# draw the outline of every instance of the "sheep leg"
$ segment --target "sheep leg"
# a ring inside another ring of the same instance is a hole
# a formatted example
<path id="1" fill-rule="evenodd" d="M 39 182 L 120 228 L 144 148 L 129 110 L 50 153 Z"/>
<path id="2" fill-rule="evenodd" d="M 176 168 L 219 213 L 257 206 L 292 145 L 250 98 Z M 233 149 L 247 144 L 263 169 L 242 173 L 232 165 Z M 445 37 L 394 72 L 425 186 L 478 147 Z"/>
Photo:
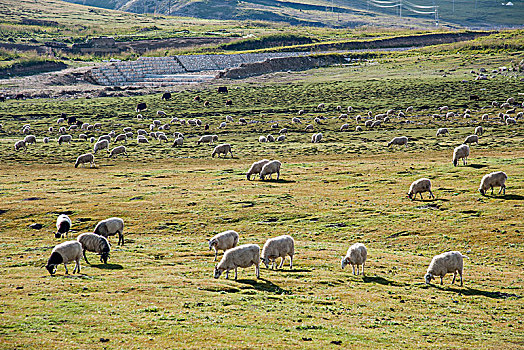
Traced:
<path id="1" fill-rule="evenodd" d="M 119 244 L 120 246 L 120 241 L 122 246 L 124 245 L 124 239 L 123 232 L 118 232 L 119 236 L 118 246 Z"/>
<path id="2" fill-rule="evenodd" d="M 75 272 L 75 271 L 79 273 L 80 273 L 80 259 L 76 259 L 76 262 L 75 267 L 73 271 L 73 275 Z"/>
<path id="3" fill-rule="evenodd" d="M 237 280 L 237 271 L 238 267 L 235 267 L 235 280 Z"/>
<path id="4" fill-rule="evenodd" d="M 493 195 L 493 186 L 491 186 L 491 195 Z"/>
<path id="5" fill-rule="evenodd" d="M 458 270 L 458 272 L 460 276 L 460 285 L 462 288 L 463 284 L 462 271 L 462 270 Z"/>
<path id="6" fill-rule="evenodd" d="M 351 264 L 352 266 L 354 276 L 355 274 L 355 268 L 353 264 Z"/>
<path id="7" fill-rule="evenodd" d="M 218 260 L 217 259 L 217 249 L 215 249 L 215 254 L 214 261 Z"/>
<path id="8" fill-rule="evenodd" d="M 418 193 L 420 194 L 421 200 L 423 200 L 422 192 Z"/>
<path id="9" fill-rule="evenodd" d="M 365 276 L 364 271 L 364 264 L 366 263 L 363 263 L 362 266 L 362 276 Z"/>
<path id="10" fill-rule="evenodd" d="M 431 198 L 435 199 L 435 197 L 431 191 L 429 191 L 430 195 L 430 199 Z"/>
<path id="11" fill-rule="evenodd" d="M 290 269 L 294 268 L 293 267 L 293 255 L 290 255 Z"/>
<path id="12" fill-rule="evenodd" d="M 275 268 L 276 258 L 272 260 L 272 265 L 271 269 L 274 270 Z"/>
<path id="13" fill-rule="evenodd" d="M 86 263 L 90 264 L 87 259 L 86 255 L 86 251 L 84 248 L 83 253 L 83 255 L 86 262 Z"/>
<path id="14" fill-rule="evenodd" d="M 279 269 L 281 269 L 283 267 L 285 259 L 285 256 L 281 258 L 281 264 L 280 262 Z"/>
<path id="15" fill-rule="evenodd" d="M 64 264 L 65 269 L 67 275 L 68 273 L 67 264 L 65 263 Z"/>
<path id="16" fill-rule="evenodd" d="M 455 280 L 456 280 L 457 272 L 456 270 L 453 274 L 452 284 L 454 284 Z"/>
<path id="17" fill-rule="evenodd" d="M 441 284 L 442 286 L 443 284 L 443 276 L 440 276 Z"/>
<path id="18" fill-rule="evenodd" d="M 259 265 L 257 262 L 255 265 L 256 273 L 256 277 L 259 278 Z"/>
<path id="19" fill-rule="evenodd" d="M 226 270 L 226 279 L 230 278 L 228 277 L 229 273 L 229 270 Z"/>
<path id="20" fill-rule="evenodd" d="M 279 177 L 280 173 L 281 172 L 277 171 L 277 180 L 279 180 Z"/>
<path id="21" fill-rule="evenodd" d="M 499 196 L 503 190 L 504 192 L 504 196 L 505 194 L 505 185 L 502 185 L 500 188 L 499 193 L 498 191 Z"/>

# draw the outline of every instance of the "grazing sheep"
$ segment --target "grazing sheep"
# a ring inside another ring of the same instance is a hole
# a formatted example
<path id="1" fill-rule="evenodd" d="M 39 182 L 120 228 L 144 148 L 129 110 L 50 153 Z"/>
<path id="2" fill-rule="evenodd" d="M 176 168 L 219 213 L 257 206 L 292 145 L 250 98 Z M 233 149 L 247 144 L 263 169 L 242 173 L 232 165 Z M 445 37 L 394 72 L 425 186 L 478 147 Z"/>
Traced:
<path id="1" fill-rule="evenodd" d="M 247 120 L 243 118 L 239 118 L 239 124 L 244 125 L 248 124 L 247 123 Z"/>
<path id="2" fill-rule="evenodd" d="M 109 157 L 111 158 L 119 154 L 123 154 L 127 156 L 128 156 L 127 152 L 126 151 L 126 147 L 122 145 L 123 146 L 118 146 L 114 148 L 110 151 L 110 153 Z"/>
<path id="3" fill-rule="evenodd" d="M 149 143 L 148 139 L 144 136 L 142 135 L 138 135 L 137 138 L 137 142 L 138 144 L 143 143 Z"/>
<path id="4" fill-rule="evenodd" d="M 276 142 L 281 142 L 285 140 L 286 138 L 286 136 L 285 135 L 281 135 L 277 137 Z"/>
<path id="5" fill-rule="evenodd" d="M 14 146 L 14 150 L 17 151 L 23 148 L 25 150 L 27 150 L 27 148 L 26 144 L 24 140 L 20 140 L 16 142 Z"/>
<path id="6" fill-rule="evenodd" d="M 79 137 L 79 140 L 87 141 L 87 135 L 85 134 L 79 134 L 78 139 Z"/>
<path id="7" fill-rule="evenodd" d="M 203 142 L 208 142 L 210 146 L 214 142 L 218 142 L 218 135 L 203 135 L 197 142 L 198 145 Z"/>
<path id="8" fill-rule="evenodd" d="M 323 137 L 322 133 L 316 133 L 318 134 L 313 134 L 311 140 L 312 143 L 320 143 Z"/>
<path id="9" fill-rule="evenodd" d="M 292 119 L 292 123 L 300 124 L 302 123 L 300 118 L 296 117 L 293 117 Z"/>
<path id="10" fill-rule="evenodd" d="M 506 118 L 506 125 L 514 124 L 518 124 L 517 123 L 516 119 L 512 118 Z"/>
<path id="11" fill-rule="evenodd" d="M 479 136 L 483 136 L 482 135 L 484 131 L 482 126 L 477 126 L 475 129 L 474 134 Z"/>
<path id="12" fill-rule="evenodd" d="M 437 131 L 436 136 L 448 134 L 449 136 L 449 130 L 446 128 L 439 128 Z"/>
<path id="13" fill-rule="evenodd" d="M 91 153 L 87 153 L 79 156 L 78 157 L 75 163 L 75 168 L 76 168 L 81 164 L 85 166 L 86 163 L 90 163 L 91 165 L 91 167 L 96 167 L 96 165 L 94 161 L 94 155 Z"/>
<path id="14" fill-rule="evenodd" d="M 279 134 L 286 134 L 288 131 L 288 129 L 286 128 L 282 128 L 279 132 Z"/>
<path id="15" fill-rule="evenodd" d="M 228 230 L 220 233 L 211 238 L 208 243 L 209 245 L 209 250 L 214 249 L 215 253 L 214 261 L 218 260 L 217 259 L 218 250 L 223 250 L 224 252 L 228 250 L 237 246 L 239 239 L 238 233 L 232 230 Z"/>
<path id="16" fill-rule="evenodd" d="M 156 127 L 160 126 L 161 124 L 162 126 L 162 122 L 159 120 L 153 120 L 153 125 Z"/>
<path id="17" fill-rule="evenodd" d="M 268 239 L 264 245 L 262 250 L 261 257 L 261 261 L 265 264 L 266 268 L 269 268 L 269 263 L 272 262 L 272 270 L 275 266 L 275 260 L 280 257 L 281 258 L 281 262 L 278 268 L 282 268 L 285 260 L 286 255 L 290 255 L 290 270 L 293 266 L 294 246 L 294 240 L 291 236 L 287 235 L 284 235 L 269 239 Z"/>
<path id="18" fill-rule="evenodd" d="M 43 140 L 44 145 L 45 144 L 49 143 L 50 138 L 48 137 L 44 137 Z"/>
<path id="19" fill-rule="evenodd" d="M 102 124 L 98 122 L 94 124 L 94 128 L 96 129 L 100 129 L 102 126 Z"/>
<path id="20" fill-rule="evenodd" d="M 166 117 L 167 115 L 164 111 L 160 110 L 159 109 L 156 113 L 158 117 L 159 116 Z"/>
<path id="21" fill-rule="evenodd" d="M 405 112 L 406 114 L 408 113 L 412 113 L 414 111 L 414 107 L 412 106 L 408 106 L 410 107 L 407 107 Z"/>
<path id="22" fill-rule="evenodd" d="M 167 136 L 163 133 L 159 133 L 158 135 L 157 133 L 157 138 L 159 142 L 163 141 L 168 142 L 168 140 Z"/>
<path id="23" fill-rule="evenodd" d="M 184 138 L 182 137 L 177 137 L 174 141 L 172 147 L 182 146 L 184 141 Z"/>
<path id="24" fill-rule="evenodd" d="M 465 143 L 463 144 L 472 143 L 476 142 L 478 146 L 478 136 L 476 135 L 470 135 L 468 136 L 467 136 L 464 142 Z"/>
<path id="25" fill-rule="evenodd" d="M 127 135 L 125 134 L 118 134 L 115 138 L 114 142 L 122 141 L 126 142 L 127 140 Z"/>
<path id="26" fill-rule="evenodd" d="M 348 106 L 347 111 L 349 113 L 353 111 L 353 107 L 352 106 Z"/>
<path id="27" fill-rule="evenodd" d="M 425 178 L 421 178 L 413 182 L 410 187 L 408 194 L 408 197 L 412 200 L 416 199 L 416 194 L 420 194 L 421 199 L 423 199 L 422 194 L 424 192 L 429 192 L 430 194 L 430 198 L 436 199 L 431 190 L 431 182 L 429 179 Z"/>
<path id="28" fill-rule="evenodd" d="M 226 278 L 228 278 L 229 271 L 234 269 L 235 273 L 235 281 L 237 278 L 237 268 L 239 267 L 246 268 L 255 265 L 256 273 L 256 277 L 259 278 L 260 249 L 258 245 L 254 244 L 245 244 L 225 251 L 224 255 L 219 263 L 215 266 L 214 273 L 214 278 L 218 279 L 223 272 L 226 271 Z"/>
<path id="29" fill-rule="evenodd" d="M 111 142 L 111 136 L 109 135 L 103 135 L 99 137 L 97 141 L 100 141 L 105 140 L 109 142 Z"/>
<path id="30" fill-rule="evenodd" d="M 49 258 L 47 263 L 46 268 L 52 276 L 56 271 L 57 266 L 63 263 L 67 274 L 68 274 L 67 264 L 75 260 L 76 264 L 73 273 L 77 272 L 80 273 L 80 262 L 82 255 L 82 248 L 81 244 L 77 241 L 68 241 L 60 244 L 54 247 Z"/>
<path id="31" fill-rule="evenodd" d="M 232 116 L 228 115 L 226 117 L 226 121 L 229 122 L 234 122 L 234 120 Z"/>
<path id="32" fill-rule="evenodd" d="M 482 195 L 485 195 L 487 190 L 491 187 L 491 193 L 493 196 L 493 186 L 500 186 L 499 195 L 502 191 L 505 196 L 505 191 L 506 187 L 505 183 L 507 179 L 507 175 L 502 171 L 498 171 L 485 175 L 482 179 L 480 184 L 479 191 Z"/>
<path id="33" fill-rule="evenodd" d="M 57 124 L 60 124 L 65 122 L 65 119 L 63 118 L 58 118 L 57 120 Z"/>
<path id="34" fill-rule="evenodd" d="M 455 113 L 453 112 L 447 112 L 445 117 L 446 119 L 455 117 Z"/>
<path id="35" fill-rule="evenodd" d="M 87 130 L 87 129 L 89 125 L 89 123 L 84 123 L 81 125 L 81 129 L 83 130 Z"/>
<path id="36" fill-rule="evenodd" d="M 68 130 L 75 130 L 79 127 L 76 125 L 73 125 L 69 126 Z"/>
<path id="37" fill-rule="evenodd" d="M 339 119 L 347 119 L 348 118 L 348 114 L 340 114 L 338 118 Z"/>
<path id="38" fill-rule="evenodd" d="M 356 126 L 355 131 L 358 132 L 362 132 L 363 130 L 361 126 Z"/>
<path id="39" fill-rule="evenodd" d="M 303 110 L 299 110 L 298 113 L 298 115 L 302 115 L 306 112 Z"/>
<path id="40" fill-rule="evenodd" d="M 489 115 L 487 114 L 483 114 L 481 118 L 483 121 L 488 121 L 489 119 Z"/>
<path id="41" fill-rule="evenodd" d="M 34 144 L 38 141 L 36 141 L 36 136 L 32 135 L 27 135 L 24 139 L 24 143 L 25 141 L 26 145 L 30 144 Z"/>
<path id="42" fill-rule="evenodd" d="M 311 124 L 310 124 L 306 126 L 305 131 L 312 131 L 314 130 L 314 126 Z"/>
<path id="43" fill-rule="evenodd" d="M 139 113 L 143 111 L 147 110 L 147 106 L 146 103 L 138 103 L 136 107 L 136 112 Z"/>
<path id="44" fill-rule="evenodd" d="M 126 133 L 125 134 L 126 138 L 128 139 L 133 137 L 133 133 L 132 132 L 128 132 Z"/>
<path id="45" fill-rule="evenodd" d="M 138 135 L 147 135 L 147 132 L 143 129 L 138 129 L 137 132 Z"/>
<path id="46" fill-rule="evenodd" d="M 216 154 L 219 158 L 220 156 L 220 154 L 224 154 L 224 159 L 227 155 L 227 153 L 230 153 L 232 158 L 233 158 L 232 148 L 230 144 L 220 144 L 215 147 L 212 153 L 212 157 L 213 159 Z"/>
<path id="47" fill-rule="evenodd" d="M 401 111 L 398 112 L 398 117 L 400 118 L 404 118 L 405 117 L 405 113 Z"/>
<path id="48" fill-rule="evenodd" d="M 248 180 L 251 180 L 251 175 L 258 174 L 260 173 L 262 169 L 265 164 L 269 163 L 269 160 L 265 159 L 258 161 L 253 163 L 246 174 Z"/>
<path id="49" fill-rule="evenodd" d="M 439 108 L 440 113 L 441 112 L 450 110 L 449 109 L 449 107 L 447 106 L 443 106 Z"/>
<path id="50" fill-rule="evenodd" d="M 262 168 L 259 175 L 261 180 L 264 180 L 266 176 L 269 176 L 270 180 L 273 173 L 277 173 L 277 180 L 279 180 L 281 162 L 277 160 L 273 160 L 265 164 Z"/>
<path id="51" fill-rule="evenodd" d="M 274 142 L 275 140 L 276 139 L 272 136 L 274 135 L 268 134 L 266 137 L 267 141 L 270 142 Z"/>
<path id="52" fill-rule="evenodd" d="M 88 251 L 96 253 L 100 255 L 100 261 L 106 265 L 109 258 L 110 250 L 110 246 L 106 238 L 102 236 L 90 232 L 81 234 L 77 237 L 77 241 L 82 245 L 82 252 L 86 263 L 90 264 L 87 259 L 85 252 Z"/>
<path id="53" fill-rule="evenodd" d="M 60 214 L 57 219 L 56 226 L 57 230 L 55 233 L 55 238 L 60 238 L 63 236 L 61 235 L 67 236 L 70 229 L 72 225 L 71 219 L 66 215 L 64 214 Z"/>
<path id="54" fill-rule="evenodd" d="M 70 135 L 62 135 L 58 138 L 58 142 L 60 146 L 61 144 L 66 142 L 70 144 L 72 140 L 72 136 Z"/>
<path id="55" fill-rule="evenodd" d="M 95 155 L 99 150 L 107 149 L 109 152 L 108 146 L 109 148 L 109 143 L 107 140 L 103 139 L 95 143 L 94 148 L 93 147 Z"/>
<path id="56" fill-rule="evenodd" d="M 65 134 L 67 131 L 65 127 L 60 127 L 58 131 L 58 133 L 63 134 Z"/>
<path id="57" fill-rule="evenodd" d="M 403 136 L 399 137 L 396 137 L 391 140 L 387 145 L 389 147 L 392 145 L 405 145 L 405 147 L 407 147 L 408 139 L 407 137 Z"/>
<path id="58" fill-rule="evenodd" d="M 454 149 L 453 158 L 453 165 L 456 166 L 458 165 L 458 160 L 461 159 L 463 160 L 463 165 L 467 165 L 467 158 L 469 157 L 470 151 L 469 146 L 465 144 L 462 144 Z"/>
<path id="59" fill-rule="evenodd" d="M 317 107 L 317 109 L 324 109 L 325 108 L 325 104 L 324 103 L 320 103 Z"/>
<path id="60" fill-rule="evenodd" d="M 123 233 L 124 227 L 124 221 L 120 218 L 116 217 L 112 217 L 101 221 L 97 224 L 93 232 L 98 235 L 105 237 L 116 235 L 118 233 L 119 236 L 118 245 L 124 245 L 124 237 Z"/>
<path id="61" fill-rule="evenodd" d="M 225 123 L 227 122 L 222 122 L 219 126 L 218 128 L 221 129 L 221 128 L 225 128 L 227 124 Z"/>
<path id="62" fill-rule="evenodd" d="M 458 271 L 460 278 L 460 285 L 463 286 L 463 280 L 462 276 L 463 270 L 463 256 L 460 252 L 456 251 L 450 251 L 434 256 L 427 270 L 425 277 L 425 283 L 428 284 L 432 281 L 431 280 L 438 276 L 440 277 L 441 285 L 443 285 L 443 277 L 448 273 L 453 273 L 452 285 L 455 281 L 456 277 Z"/>
<path id="63" fill-rule="evenodd" d="M 357 266 L 357 271 L 356 275 L 360 275 L 360 265 L 362 265 L 362 275 L 365 276 L 364 269 L 365 264 L 367 257 L 367 250 L 365 246 L 361 243 L 357 243 L 350 246 L 347 252 L 345 257 L 341 261 L 341 268 L 343 269 L 346 265 L 351 264 L 353 271 L 354 276 L 355 274 L 355 266 Z"/>
<path id="64" fill-rule="evenodd" d="M 512 97 L 511 97 L 507 99 L 506 102 L 506 103 L 510 104 L 514 104 L 515 103 L 515 99 Z"/>
<path id="65" fill-rule="evenodd" d="M 372 127 L 374 122 L 373 120 L 368 120 L 363 124 L 367 127 Z"/>

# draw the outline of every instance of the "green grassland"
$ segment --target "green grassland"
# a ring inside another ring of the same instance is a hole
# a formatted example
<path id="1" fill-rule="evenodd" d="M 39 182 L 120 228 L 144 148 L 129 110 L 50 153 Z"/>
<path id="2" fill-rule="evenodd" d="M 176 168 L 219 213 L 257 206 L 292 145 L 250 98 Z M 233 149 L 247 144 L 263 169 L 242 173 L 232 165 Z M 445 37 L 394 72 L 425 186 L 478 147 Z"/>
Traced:
<path id="1" fill-rule="evenodd" d="M 469 71 L 507 66 L 520 57 L 518 53 L 454 54 L 403 56 L 294 73 L 280 73 L 230 83 L 228 95 L 216 93 L 216 86 L 179 89 L 167 103 L 155 95 L 85 99 L 9 100 L 1 103 L 0 130 L 0 331 L 0 348 L 51 349 L 63 347 L 103 349 L 330 348 L 524 349 L 522 311 L 524 247 L 522 238 L 524 195 L 524 123 L 508 126 L 494 119 L 501 110 L 490 105 L 493 100 L 501 102 L 511 95 L 522 104 L 522 85 L 515 73 L 475 82 Z M 57 146 L 55 134 L 50 144 L 40 142 L 62 111 L 89 123 L 102 122 L 102 130 L 86 134 L 96 137 L 111 130 L 147 128 L 159 110 L 164 110 L 169 118 L 200 118 L 222 142 L 232 143 L 234 158 L 220 159 L 210 157 L 213 146 L 195 144 L 203 129 L 174 124 L 169 132 L 182 131 L 187 138 L 181 149 L 152 139 L 146 146 L 127 141 L 129 156 L 110 160 L 104 152 L 96 154 L 97 168 L 73 168 L 77 155 L 92 150 L 92 144 L 76 141 L 80 131 L 71 132 L 76 140 L 70 145 Z M 260 279 L 255 279 L 254 268 L 239 269 L 239 280 L 213 279 L 213 253 L 208 250 L 207 238 L 229 228 L 240 233 L 240 243 L 263 244 L 268 237 L 290 233 L 296 241 L 295 268 L 273 271 L 262 268 Z M 82 274 L 66 275 L 62 266 L 53 278 L 42 268 L 57 241 L 52 234 L 57 214 L 67 212 L 73 221 L 73 236 L 93 229 L 99 219 L 118 215 L 125 220 L 125 246 L 117 246 L 114 237 L 110 262 L 102 265 L 93 253 L 87 253 L 92 266 L 82 261 Z M 425 286 L 423 276 L 433 255 L 452 249 L 466 253 L 463 287 L 451 284 L 450 274 L 442 285 Z M 375 130 L 339 132 L 340 124 L 349 123 L 354 131 L 356 114 L 380 113 L 390 108 L 403 110 L 412 104 L 416 111 L 405 118 L 396 118 Z M 247 181 L 244 175 L 252 162 L 263 158 L 278 159 L 283 163 L 280 181 Z M 351 275 L 350 269 L 340 270 L 340 260 L 351 243 L 362 242 L 369 248 L 365 277 Z M 480 196 L 477 190 L 482 175 L 500 169 L 508 174 L 506 195 Z M 468 166 L 452 167 L 452 152 L 479 124 L 487 131 L 472 147 Z M 431 178 L 436 199 L 411 201 L 405 196 L 411 182 L 422 177 Z M 40 141 L 26 152 L 14 152 L 14 141 L 23 137 L 20 127 L 28 122 Z M 258 136 L 279 132 L 270 126 L 276 122 L 289 129 L 285 143 L 258 144 Z M 323 133 L 323 143 L 313 145 L 303 128 L 321 114 L 328 118 L 314 129 Z M 468 107 L 472 117 L 432 118 L 442 104 L 461 114 Z M 226 115 L 254 121 L 246 126 L 232 124 L 217 130 Z M 390 138 L 401 135 L 410 137 L 409 147 L 385 147 Z M 148 103 L 145 120 L 137 120 L 134 108 L 139 101 Z M 355 107 L 348 120 L 332 119 L 340 115 L 335 106 Z M 436 128 L 449 127 L 451 135 L 436 139 Z M 303 125 L 289 123 L 301 108 Z M 40 231 L 27 227 L 33 222 L 45 225 Z M 483 113 L 489 113 L 491 121 L 481 122 Z M 316 108 L 321 101 L 327 105 L 322 112 Z M 193 100 L 198 95 L 211 106 Z M 227 98 L 233 101 L 232 107 L 223 106 Z M 474 93 L 480 101 L 469 100 Z"/>

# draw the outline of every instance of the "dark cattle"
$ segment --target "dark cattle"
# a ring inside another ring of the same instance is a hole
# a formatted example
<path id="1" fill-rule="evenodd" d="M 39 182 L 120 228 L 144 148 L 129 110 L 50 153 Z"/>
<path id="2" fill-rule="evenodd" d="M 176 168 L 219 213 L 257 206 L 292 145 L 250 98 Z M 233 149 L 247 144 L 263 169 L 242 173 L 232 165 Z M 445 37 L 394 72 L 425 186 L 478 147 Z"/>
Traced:
<path id="1" fill-rule="evenodd" d="M 146 103 L 138 103 L 136 108 L 136 112 L 139 112 L 143 111 L 147 109 L 147 107 Z"/>
<path id="2" fill-rule="evenodd" d="M 225 86 L 222 86 L 218 87 L 217 91 L 219 92 L 217 93 L 228 93 L 228 88 Z"/>
<path id="3" fill-rule="evenodd" d="M 205 101 L 204 104 L 205 108 L 206 107 L 210 106 L 210 102 L 209 101 Z"/>
<path id="4" fill-rule="evenodd" d="M 201 100 L 200 96 L 195 96 L 193 100 L 197 102 Z"/>
<path id="5" fill-rule="evenodd" d="M 227 100 L 225 103 L 226 106 L 232 106 L 233 102 L 232 104 L 232 100 Z"/>
<path id="6" fill-rule="evenodd" d="M 168 92 L 164 93 L 162 96 L 162 100 L 166 101 L 171 99 L 172 98 L 172 94 Z"/>
<path id="7" fill-rule="evenodd" d="M 81 127 L 83 124 L 83 122 L 81 120 L 77 120 L 76 123 L 77 126 Z"/>
<path id="8" fill-rule="evenodd" d="M 74 117 L 69 117 L 68 116 L 67 121 L 69 125 L 76 124 L 77 120 L 76 117 L 72 116 Z"/>
<path id="9" fill-rule="evenodd" d="M 477 95 L 470 95 L 469 98 L 470 100 L 474 100 L 477 101 L 481 98 Z"/>
<path id="10" fill-rule="evenodd" d="M 16 100 L 20 100 L 24 99 L 24 95 L 21 93 L 17 94 L 16 93 L 15 98 Z"/>

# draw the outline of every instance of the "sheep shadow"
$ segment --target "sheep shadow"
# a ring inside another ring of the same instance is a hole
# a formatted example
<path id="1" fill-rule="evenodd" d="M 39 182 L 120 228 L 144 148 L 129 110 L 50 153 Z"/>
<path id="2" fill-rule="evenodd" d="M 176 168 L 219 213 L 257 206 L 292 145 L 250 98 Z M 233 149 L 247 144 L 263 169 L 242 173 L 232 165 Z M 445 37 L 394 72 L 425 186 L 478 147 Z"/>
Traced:
<path id="1" fill-rule="evenodd" d="M 364 277 L 363 278 L 363 282 L 368 283 L 377 283 L 377 284 L 393 286 L 400 287 L 408 285 L 406 283 L 402 283 L 384 278 L 379 276 L 366 276 Z"/>
<path id="2" fill-rule="evenodd" d="M 296 181 L 295 180 L 291 180 L 279 179 L 278 180 L 274 179 L 266 179 L 268 180 L 263 180 L 263 182 L 272 183 L 281 183 L 285 184 L 290 183 L 296 183 Z"/>
<path id="3" fill-rule="evenodd" d="M 109 270 L 122 270 L 123 268 L 123 266 L 119 264 L 113 264 L 109 263 L 107 264 L 94 264 L 90 265 L 91 267 L 100 269 Z"/>
<path id="4" fill-rule="evenodd" d="M 469 164 L 465 166 L 473 168 L 475 169 L 479 169 L 483 168 L 488 167 L 488 165 L 482 164 Z"/>
<path id="5" fill-rule="evenodd" d="M 283 289 L 277 285 L 268 280 L 262 278 L 258 278 L 258 280 L 244 279 L 237 279 L 236 282 L 239 283 L 251 286 L 254 289 L 258 291 L 264 292 L 268 292 L 276 294 L 287 294 L 288 292 L 289 291 Z M 263 281 L 265 283 L 260 283 L 259 281 Z"/>
<path id="6" fill-rule="evenodd" d="M 509 195 L 504 195 L 500 197 L 496 197 L 494 196 L 491 197 L 500 198 L 506 200 L 517 200 L 521 201 L 524 200 L 524 196 L 516 194 L 507 194 Z"/>
<path id="7" fill-rule="evenodd" d="M 430 284 L 435 288 L 442 291 L 454 292 L 460 295 L 473 296 L 484 296 L 490 298 L 497 299 L 518 298 L 522 298 L 522 296 L 515 294 L 507 293 L 496 291 L 496 292 L 480 290 L 478 289 L 467 287 L 455 287 L 450 285 L 446 287 L 441 285 L 435 284 Z"/>

